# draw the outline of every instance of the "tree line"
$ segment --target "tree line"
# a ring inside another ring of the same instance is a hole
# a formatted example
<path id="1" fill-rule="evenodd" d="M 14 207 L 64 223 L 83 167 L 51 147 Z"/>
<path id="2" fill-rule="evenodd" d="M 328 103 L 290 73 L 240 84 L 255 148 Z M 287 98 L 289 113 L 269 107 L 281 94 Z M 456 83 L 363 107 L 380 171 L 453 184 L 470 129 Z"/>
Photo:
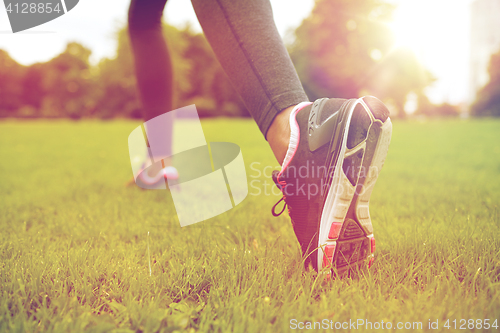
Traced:
<path id="1" fill-rule="evenodd" d="M 321 97 L 329 96 L 352 98 L 367 94 L 373 94 L 391 105 L 393 116 L 405 117 L 405 103 L 409 94 L 417 97 L 419 108 L 418 113 L 430 115 L 458 115 L 457 108 L 449 105 L 433 106 L 424 94 L 424 89 L 435 80 L 426 68 L 422 66 L 414 54 L 406 49 L 393 49 L 393 36 L 388 26 L 394 6 L 380 0 L 318 0 L 312 13 L 295 31 L 294 41 L 287 46 L 305 90 L 311 100 Z M 92 51 L 75 42 L 69 43 L 63 52 L 48 62 L 22 66 L 12 59 L 7 52 L 0 50 L 0 117 L 41 117 L 48 118 L 67 117 L 75 119 L 92 117 L 106 119 L 119 117 L 140 118 L 142 113 L 135 80 L 133 61 L 127 30 L 123 28 L 117 34 L 118 42 L 116 56 L 93 65 L 88 61 Z M 195 103 L 201 116 L 249 116 L 247 111 L 215 57 L 203 34 L 193 33 L 188 27 L 180 29 L 164 24 L 164 34 L 170 49 L 174 72 L 174 108 Z M 490 67 L 492 82 L 480 92 L 478 100 L 472 109 L 473 115 L 494 114 L 498 115 L 500 94 L 500 55 L 496 55 Z"/>
<path id="2" fill-rule="evenodd" d="M 118 44 L 116 55 L 113 59 L 104 59 L 94 66 L 88 62 L 92 51 L 75 42 L 69 43 L 62 53 L 49 61 L 28 66 L 23 66 L 14 61 L 5 51 L 0 50 L 0 117 L 67 117 L 75 119 L 91 117 L 108 119 L 117 117 L 140 118 L 142 114 L 139 100 L 129 39 L 126 29 L 117 32 Z M 195 103 L 201 116 L 209 116 L 215 113 L 228 116 L 246 115 L 246 110 L 214 56 L 203 35 L 192 33 L 189 28 L 179 29 L 164 25 L 164 35 L 168 42 L 173 63 L 175 80 L 174 95 L 175 108 Z"/>

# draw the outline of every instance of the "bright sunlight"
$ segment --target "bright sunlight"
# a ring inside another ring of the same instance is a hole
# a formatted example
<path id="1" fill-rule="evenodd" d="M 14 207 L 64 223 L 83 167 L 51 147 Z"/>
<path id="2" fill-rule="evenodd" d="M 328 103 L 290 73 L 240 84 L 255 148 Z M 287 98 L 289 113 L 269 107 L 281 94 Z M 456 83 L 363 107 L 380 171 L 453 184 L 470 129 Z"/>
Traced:
<path id="1" fill-rule="evenodd" d="M 440 80 L 432 86 L 428 93 L 433 100 L 449 100 L 455 102 L 464 100 L 466 79 L 469 59 L 469 8 L 470 0 L 401 0 L 394 3 L 398 6 L 394 13 L 394 19 L 391 26 L 396 38 L 396 47 L 407 47 L 414 51 L 418 59 Z"/>

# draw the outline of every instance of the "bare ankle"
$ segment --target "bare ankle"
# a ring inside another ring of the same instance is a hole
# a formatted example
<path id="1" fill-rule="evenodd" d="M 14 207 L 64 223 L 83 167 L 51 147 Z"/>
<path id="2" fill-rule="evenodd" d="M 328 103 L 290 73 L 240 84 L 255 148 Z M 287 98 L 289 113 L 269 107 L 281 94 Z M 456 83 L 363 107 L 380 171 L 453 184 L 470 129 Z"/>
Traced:
<path id="1" fill-rule="evenodd" d="M 267 140 L 275 156 L 280 164 L 282 164 L 287 152 L 290 139 L 291 132 L 289 119 L 292 111 L 295 105 L 293 105 L 285 109 L 278 114 L 273 121 L 267 133 Z"/>

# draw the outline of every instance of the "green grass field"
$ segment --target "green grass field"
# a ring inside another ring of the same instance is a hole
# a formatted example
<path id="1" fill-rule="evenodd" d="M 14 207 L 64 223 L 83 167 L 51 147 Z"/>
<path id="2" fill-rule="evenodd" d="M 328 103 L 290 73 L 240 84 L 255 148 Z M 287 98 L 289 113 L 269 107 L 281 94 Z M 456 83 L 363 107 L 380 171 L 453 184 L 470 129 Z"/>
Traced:
<path id="1" fill-rule="evenodd" d="M 203 124 L 208 141 L 230 141 L 241 145 L 251 186 L 248 198 L 236 208 L 211 220 L 183 228 L 179 226 L 168 191 L 145 191 L 124 185 L 131 176 L 127 144 L 128 134 L 140 123 L 134 122 L 3 121 L 0 127 L 0 331 L 173 332 L 282 332 L 318 322 L 334 325 L 326 331 L 375 331 L 376 323 L 412 325 L 410 331 L 428 331 L 429 322 L 438 320 L 439 332 L 455 331 L 454 326 L 483 331 L 485 319 L 500 326 L 500 120 L 396 122 L 389 154 L 371 199 L 371 211 L 377 242 L 376 260 L 372 269 L 352 278 L 322 282 L 301 267 L 299 249 L 286 213 L 275 219 L 271 214 L 271 207 L 280 197 L 276 195 L 256 195 L 258 189 L 271 191 L 271 180 L 259 173 L 277 165 L 269 148 L 252 120 L 205 120 Z M 364 325 L 335 330 L 335 324 L 364 319 Z M 148 231 L 151 266 L 150 276 L 148 254 Z"/>

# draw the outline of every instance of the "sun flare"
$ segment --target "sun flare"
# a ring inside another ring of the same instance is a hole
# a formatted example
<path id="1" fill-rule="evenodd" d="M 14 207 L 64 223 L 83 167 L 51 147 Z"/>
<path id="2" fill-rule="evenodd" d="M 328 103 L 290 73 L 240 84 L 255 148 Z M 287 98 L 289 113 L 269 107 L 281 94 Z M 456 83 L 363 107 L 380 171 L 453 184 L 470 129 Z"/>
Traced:
<path id="1" fill-rule="evenodd" d="M 469 55 L 469 17 L 470 13 L 469 6 L 472 0 L 400 0 L 395 2 L 396 8 L 393 15 L 393 20 L 390 25 L 395 37 L 394 48 L 405 47 L 413 51 L 421 63 L 433 73 L 439 80 L 429 89 L 430 98 L 436 102 L 445 100 L 454 101 L 463 101 L 466 95 L 467 72 Z"/>
<path id="2" fill-rule="evenodd" d="M 436 13 L 441 11 L 435 7 L 440 5 L 438 0 L 431 5 L 428 1 L 415 1 L 407 0 L 400 2 L 394 13 L 394 20 L 390 25 L 393 31 L 395 38 L 395 47 L 407 47 L 414 51 L 418 57 L 422 57 L 425 50 L 433 39 L 440 25 L 445 23 L 442 18 L 436 18 Z"/>

